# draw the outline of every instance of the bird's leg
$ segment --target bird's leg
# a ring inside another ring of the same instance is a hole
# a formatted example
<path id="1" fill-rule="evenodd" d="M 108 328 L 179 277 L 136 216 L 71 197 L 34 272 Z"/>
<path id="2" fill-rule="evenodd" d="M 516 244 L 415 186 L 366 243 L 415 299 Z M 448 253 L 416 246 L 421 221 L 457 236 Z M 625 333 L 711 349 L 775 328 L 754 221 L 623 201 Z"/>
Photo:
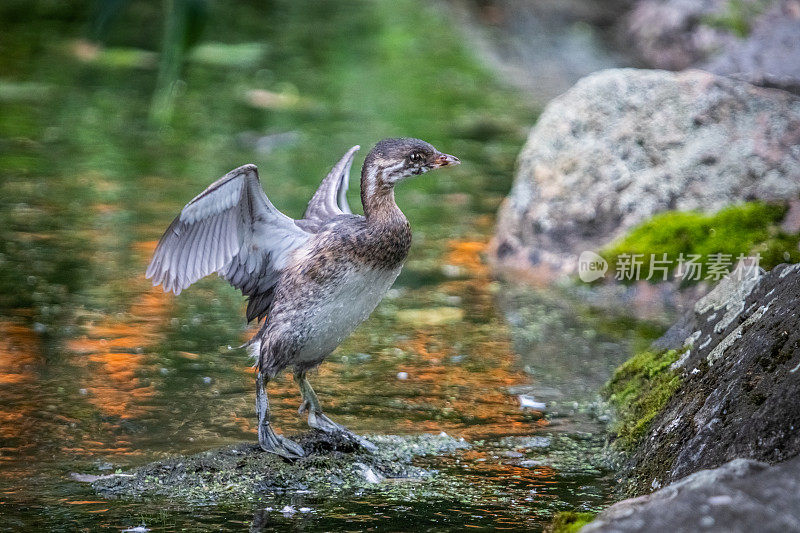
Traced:
<path id="1" fill-rule="evenodd" d="M 266 388 L 268 380 L 265 380 L 261 371 L 257 369 L 256 386 L 256 410 L 258 417 L 258 433 L 259 445 L 264 451 L 276 454 L 287 459 L 296 459 L 304 456 L 305 454 L 302 448 L 296 443 L 282 436 L 275 433 L 271 426 L 270 420 L 269 403 Z"/>
<path id="2" fill-rule="evenodd" d="M 376 446 L 366 439 L 352 432 L 343 426 L 334 422 L 323 413 L 317 396 L 307 378 L 305 372 L 295 372 L 295 379 L 299 387 L 303 401 L 298 411 L 301 415 L 304 411 L 308 411 L 308 423 L 310 427 L 323 431 L 330 434 L 339 434 L 358 444 L 365 449 L 372 452 L 377 450 Z"/>

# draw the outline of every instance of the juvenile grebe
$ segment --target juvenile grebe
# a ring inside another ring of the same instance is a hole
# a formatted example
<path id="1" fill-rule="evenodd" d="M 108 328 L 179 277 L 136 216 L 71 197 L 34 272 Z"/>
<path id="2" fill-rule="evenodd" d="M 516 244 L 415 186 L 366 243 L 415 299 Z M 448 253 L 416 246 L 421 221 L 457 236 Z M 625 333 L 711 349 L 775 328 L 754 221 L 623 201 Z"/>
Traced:
<path id="1" fill-rule="evenodd" d="M 346 196 L 352 159 L 359 146 L 350 149 L 323 180 L 300 220 L 293 220 L 275 208 L 261 189 L 256 166 L 248 164 L 229 172 L 186 205 L 161 238 L 145 275 L 176 295 L 201 278 L 215 272 L 248 297 L 247 321 L 266 319 L 248 345 L 256 367 L 256 405 L 260 448 L 290 459 L 305 455 L 301 446 L 275 432 L 271 427 L 266 386 L 284 369 L 291 366 L 303 400 L 298 412 L 308 411 L 308 425 L 321 431 L 344 434 L 370 450 L 375 446 L 326 417 L 305 374 L 320 364 L 375 308 L 399 274 L 412 242 L 409 223 L 394 201 L 394 185 L 408 177 L 460 162 L 456 157 L 439 152 L 431 144 L 414 138 L 382 139 L 366 157 L 361 174 L 361 198 L 365 216 L 351 214 Z"/>

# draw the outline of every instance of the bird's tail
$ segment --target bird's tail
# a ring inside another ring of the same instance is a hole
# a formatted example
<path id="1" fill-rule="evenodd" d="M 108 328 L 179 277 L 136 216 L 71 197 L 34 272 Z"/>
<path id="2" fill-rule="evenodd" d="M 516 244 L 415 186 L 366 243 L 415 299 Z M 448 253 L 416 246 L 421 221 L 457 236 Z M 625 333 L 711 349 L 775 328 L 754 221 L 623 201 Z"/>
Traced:
<path id="1" fill-rule="evenodd" d="M 262 342 L 258 335 L 256 335 L 245 343 L 239 347 L 242 348 L 247 348 L 248 353 L 253 360 L 253 367 L 257 368 L 260 372 L 261 368 L 261 350 Z"/>

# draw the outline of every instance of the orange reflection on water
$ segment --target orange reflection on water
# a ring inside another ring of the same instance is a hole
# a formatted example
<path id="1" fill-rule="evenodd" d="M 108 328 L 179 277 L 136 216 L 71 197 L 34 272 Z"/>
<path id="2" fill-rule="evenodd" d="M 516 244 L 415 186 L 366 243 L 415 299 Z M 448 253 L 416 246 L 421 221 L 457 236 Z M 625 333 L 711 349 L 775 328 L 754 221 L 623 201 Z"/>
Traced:
<path id="1" fill-rule="evenodd" d="M 5 385 L 18 383 L 32 380 L 31 365 L 37 362 L 38 339 L 34 332 L 26 326 L 9 321 L 0 321 L 0 383 Z"/>
<path id="2" fill-rule="evenodd" d="M 444 262 L 463 268 L 468 274 L 468 278 L 441 283 L 440 288 L 445 293 L 462 297 L 466 320 L 437 328 L 421 327 L 414 331 L 411 339 L 402 344 L 401 348 L 415 355 L 414 363 L 398 365 L 398 370 L 409 374 L 405 386 L 415 386 L 423 402 L 441 406 L 443 417 L 412 424 L 418 429 L 422 426 L 428 431 L 442 431 L 453 432 L 469 438 L 487 434 L 526 433 L 532 431 L 531 421 L 521 415 L 517 399 L 508 393 L 508 387 L 526 382 L 526 376 L 514 366 L 516 362 L 506 325 L 496 314 L 490 288 L 491 281 L 489 270 L 481 258 L 487 243 L 473 240 L 451 240 Z M 454 347 L 459 345 L 470 354 L 468 362 L 457 364 L 447 364 L 458 355 Z M 543 419 L 537 419 L 534 425 L 544 425 Z"/>
<path id="3" fill-rule="evenodd" d="M 17 437 L 32 425 L 31 416 L 39 406 L 36 398 L 26 394 L 37 381 L 36 367 L 41 363 L 38 337 L 29 327 L 10 320 L 1 320 L 0 325 L 0 385 L 3 389 L 3 397 L 6 401 L 0 403 L 0 437 L 7 438 Z"/>
<path id="4" fill-rule="evenodd" d="M 446 256 L 445 263 L 463 267 L 468 270 L 474 279 L 479 280 L 488 280 L 489 276 L 489 271 L 488 267 L 481 258 L 487 247 L 487 243 L 479 241 L 469 241 L 451 240 L 448 244 L 450 250 Z"/>
<path id="5" fill-rule="evenodd" d="M 413 394 L 409 401 L 421 406 L 434 407 L 435 416 L 426 420 L 402 420 L 404 429 L 431 432 L 444 431 L 466 437 L 474 437 L 487 434 L 525 433 L 531 430 L 531 422 L 520 416 L 518 401 L 507 393 L 508 387 L 521 383 L 525 376 L 513 368 L 513 359 L 510 354 L 510 346 L 501 342 L 480 342 L 472 348 L 482 360 L 479 368 L 466 364 L 448 364 L 450 358 L 456 356 L 451 344 L 440 338 L 444 336 L 458 338 L 458 333 L 446 330 L 459 328 L 441 328 L 438 332 L 414 331 L 414 338 L 401 344 L 401 348 L 415 356 L 413 362 L 397 365 L 397 371 L 406 373 L 408 377 L 397 385 Z"/>
<path id="6" fill-rule="evenodd" d="M 124 419 L 137 417 L 149 411 L 146 400 L 156 393 L 153 387 L 142 383 L 137 374 L 148 362 L 150 357 L 142 351 L 147 347 L 155 344 L 161 339 L 160 328 L 169 315 L 169 295 L 159 289 L 153 288 L 139 295 L 125 314 L 113 318 L 104 316 L 87 324 L 85 335 L 67 341 L 66 348 L 77 354 L 88 355 L 86 359 L 76 357 L 76 364 L 87 368 L 85 389 L 87 401 L 104 414 Z M 148 255 L 155 247 L 155 242 L 137 244 L 137 251 Z"/>

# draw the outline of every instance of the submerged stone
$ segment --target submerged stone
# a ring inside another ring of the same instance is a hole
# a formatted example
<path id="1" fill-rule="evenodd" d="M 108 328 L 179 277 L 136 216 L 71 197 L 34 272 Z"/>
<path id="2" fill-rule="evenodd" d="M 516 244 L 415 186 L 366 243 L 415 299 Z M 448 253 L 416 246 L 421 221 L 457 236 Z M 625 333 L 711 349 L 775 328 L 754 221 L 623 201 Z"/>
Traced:
<path id="1" fill-rule="evenodd" d="M 321 493 L 344 489 L 364 489 L 380 485 L 385 479 L 418 481 L 432 477 L 433 472 L 411 464 L 413 458 L 429 455 L 444 454 L 471 447 L 466 441 L 445 435 L 389 436 L 373 436 L 369 438 L 377 447 L 377 452 L 370 453 L 344 437 L 312 431 L 299 437 L 297 441 L 304 449 L 306 456 L 293 462 L 262 451 L 257 444 L 243 443 L 188 456 L 180 456 L 147 464 L 125 473 L 96 477 L 79 475 L 76 480 L 91 481 L 94 489 L 99 495 L 110 498 L 167 497 L 195 503 L 210 503 L 229 500 L 255 499 L 262 495 L 303 491 Z"/>

